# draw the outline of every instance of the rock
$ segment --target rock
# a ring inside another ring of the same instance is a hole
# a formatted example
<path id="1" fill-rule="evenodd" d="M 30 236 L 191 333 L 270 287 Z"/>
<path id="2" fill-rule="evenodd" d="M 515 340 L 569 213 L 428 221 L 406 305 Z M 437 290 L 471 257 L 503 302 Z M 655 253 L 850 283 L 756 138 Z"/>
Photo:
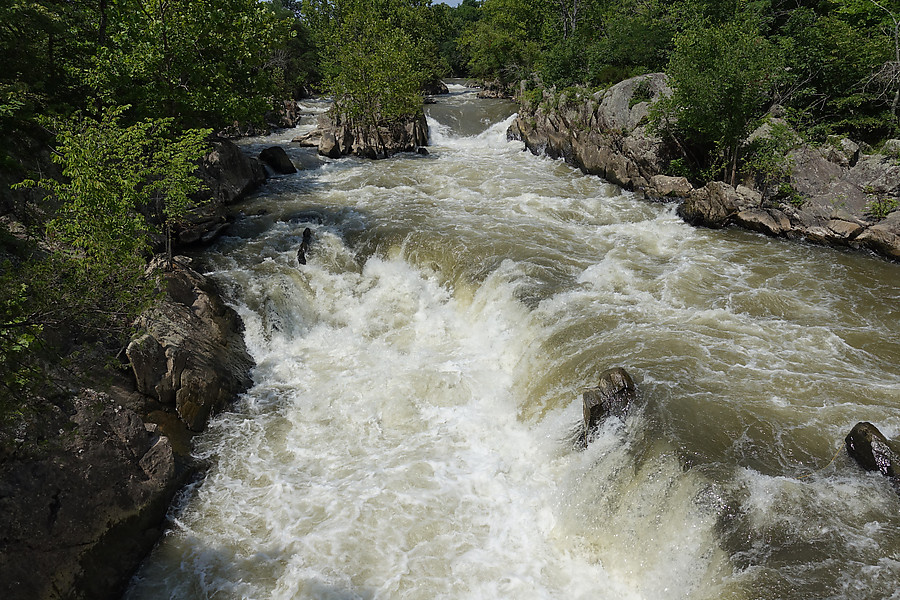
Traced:
<path id="1" fill-rule="evenodd" d="M 900 481 L 898 477 L 900 473 L 900 455 L 892 448 L 891 444 L 875 426 L 868 422 L 858 422 L 844 439 L 848 453 L 859 465 L 867 471 L 877 471 L 891 479 L 894 486 L 900 490 Z"/>
<path id="2" fill-rule="evenodd" d="M 292 174 L 298 171 L 291 161 L 284 149 L 280 146 L 271 146 L 261 151 L 258 159 L 271 168 L 275 173 L 282 174 Z"/>
<path id="3" fill-rule="evenodd" d="M 610 182 L 631 190 L 644 189 L 653 195 L 652 176 L 662 174 L 666 150 L 661 139 L 647 130 L 649 102 L 671 93 L 663 73 L 655 73 L 626 80 L 601 93 L 579 96 L 563 93 L 555 98 L 547 90 L 543 101 L 535 105 L 523 104 L 516 120 L 507 133 L 509 138 L 523 141 L 532 153 L 561 158 L 581 168 L 584 172 L 600 176 Z M 635 103 L 636 93 L 642 100 Z"/>
<path id="4" fill-rule="evenodd" d="M 291 139 L 292 143 L 296 143 L 302 147 L 319 147 L 321 143 L 322 132 L 318 130 L 315 130 Z"/>
<path id="5" fill-rule="evenodd" d="M 866 229 L 853 240 L 857 247 L 868 249 L 895 260 L 900 260 L 900 211 L 895 211 L 884 220 Z"/>
<path id="6" fill-rule="evenodd" d="M 130 364 L 142 392 L 168 404 L 174 403 L 178 415 L 191 431 L 203 431 L 209 417 L 232 401 L 251 384 L 249 372 L 254 364 L 246 350 L 242 335 L 242 325 L 236 313 L 222 301 L 211 281 L 190 268 L 184 257 L 176 257 L 175 268 L 170 272 L 162 271 L 163 259 L 155 259 L 150 269 L 159 273 L 167 294 L 160 303 L 141 317 L 140 324 L 148 333 L 130 343 L 126 355 L 138 358 Z M 162 354 L 155 348 L 154 343 L 162 349 Z"/>
<path id="7" fill-rule="evenodd" d="M 321 135 L 318 154 L 332 158 L 336 158 L 346 155 L 352 155 L 363 158 L 376 159 L 387 158 L 401 152 L 415 152 L 420 147 L 428 144 L 428 127 L 424 113 L 372 127 L 361 128 L 332 122 L 328 115 L 321 115 L 319 125 Z"/>
<path id="8" fill-rule="evenodd" d="M 651 179 L 651 185 L 649 194 L 653 197 L 666 198 L 682 198 L 689 197 L 693 187 L 685 177 L 673 177 L 659 174 L 661 175 L 654 175 Z"/>
<path id="9" fill-rule="evenodd" d="M 227 206 L 242 199 L 267 180 L 265 169 L 260 160 L 246 156 L 236 144 L 224 138 L 212 139 L 213 151 L 200 160 L 196 174 L 204 184 L 204 189 L 194 197 L 196 205 L 177 228 L 175 232 L 175 242 L 181 246 L 191 245 L 199 242 L 208 243 L 228 227 Z M 157 250 L 162 251 L 163 238 Z"/>
<path id="10" fill-rule="evenodd" d="M 883 144 L 881 152 L 887 156 L 896 157 L 900 156 L 900 140 L 896 139 L 889 139 Z"/>
<path id="11" fill-rule="evenodd" d="M 337 138 L 333 132 L 326 132 L 319 135 L 318 154 L 335 159 L 341 157 L 341 149 L 337 142 Z"/>
<path id="12" fill-rule="evenodd" d="M 504 84 L 499 81 L 487 81 L 480 85 L 481 89 L 476 94 L 478 98 L 487 99 L 504 99 L 511 98 L 513 93 L 512 86 Z"/>
<path id="13" fill-rule="evenodd" d="M 449 90 L 447 86 L 443 81 L 438 78 L 432 81 L 425 84 L 423 88 L 423 93 L 427 95 L 442 95 L 449 94 Z"/>
<path id="14" fill-rule="evenodd" d="M 298 265 L 307 265 L 306 253 L 308 252 L 312 237 L 312 233 L 309 227 L 304 229 L 302 236 L 302 240 L 297 253 Z"/>
<path id="15" fill-rule="evenodd" d="M 583 394 L 583 421 L 585 437 L 589 436 L 592 431 L 607 418 L 611 416 L 624 419 L 636 398 L 636 390 L 633 380 L 623 368 L 615 367 L 601 374 L 597 387 L 586 390 Z"/>
<path id="16" fill-rule="evenodd" d="M 6 600 L 46 600 L 64 598 L 119 598 L 133 572 L 155 543 L 168 507 L 177 491 L 194 472 L 194 465 L 181 460 L 173 453 L 167 438 L 148 432 L 136 412 L 115 403 L 108 395 L 85 389 L 74 401 L 68 426 L 46 447 L 44 459 L 4 461 L 0 467 L 0 549 L 0 595 Z"/>
<path id="17" fill-rule="evenodd" d="M 213 139 L 213 151 L 201 159 L 197 173 L 207 188 L 207 197 L 214 206 L 231 204 L 243 198 L 266 180 L 265 171 L 260 163 L 244 154 L 238 146 L 229 140 L 221 138 Z"/>
<path id="18" fill-rule="evenodd" d="M 693 225 L 700 225 L 713 228 L 723 227 L 731 223 L 733 218 L 742 211 L 754 208 L 753 199 L 738 194 L 735 188 L 723 182 L 711 182 L 702 188 L 694 189 L 688 198 L 679 205 L 677 212 L 685 221 Z"/>

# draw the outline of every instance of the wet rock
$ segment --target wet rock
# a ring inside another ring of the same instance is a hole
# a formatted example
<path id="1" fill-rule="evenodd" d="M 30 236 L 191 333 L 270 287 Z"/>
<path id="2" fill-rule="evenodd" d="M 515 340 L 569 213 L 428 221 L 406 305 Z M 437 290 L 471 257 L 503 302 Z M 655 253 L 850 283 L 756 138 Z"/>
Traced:
<path id="1" fill-rule="evenodd" d="M 265 169 L 260 160 L 247 156 L 235 143 L 223 138 L 216 138 L 212 140 L 213 150 L 199 161 L 196 173 L 203 183 L 203 188 L 194 198 L 196 205 L 175 230 L 175 242 L 181 246 L 211 242 L 228 227 L 227 206 L 241 200 L 267 180 Z M 160 238 L 157 249 L 161 251 L 164 243 L 164 238 Z"/>
<path id="2" fill-rule="evenodd" d="M 297 253 L 298 264 L 303 265 L 307 264 L 306 253 L 308 252 L 312 237 L 312 233 L 309 227 L 304 229 L 302 236 L 302 241 Z"/>
<path id="3" fill-rule="evenodd" d="M 602 373 L 596 387 L 586 390 L 583 394 L 583 422 L 585 439 L 589 436 L 592 431 L 606 419 L 611 416 L 624 419 L 637 396 L 635 384 L 626 370 L 620 367 L 614 367 Z"/>
<path id="4" fill-rule="evenodd" d="M 271 146 L 261 151 L 259 155 L 259 159 L 276 173 L 281 174 L 292 174 L 298 172 L 285 151 L 281 146 Z"/>
<path id="5" fill-rule="evenodd" d="M 258 160 L 248 157 L 236 144 L 226 139 L 218 138 L 213 140 L 213 151 L 200 160 L 198 174 L 207 188 L 206 197 L 213 206 L 229 205 L 243 198 L 266 180 L 264 169 Z"/>
<path id="6" fill-rule="evenodd" d="M 177 257 L 173 271 L 161 271 L 162 259 L 156 259 L 150 268 L 159 272 L 167 294 L 160 303 L 141 317 L 140 324 L 147 333 L 129 344 L 126 355 L 133 358 L 131 366 L 141 391 L 165 404 L 174 404 L 178 415 L 191 431 L 202 431 L 211 415 L 232 401 L 252 383 L 249 374 L 253 362 L 246 349 L 242 334 L 242 324 L 236 313 L 224 303 L 211 281 L 190 268 L 188 259 Z"/>
<path id="7" fill-rule="evenodd" d="M 859 465 L 867 471 L 877 471 L 891 479 L 894 486 L 900 489 L 900 456 L 881 432 L 872 424 L 868 422 L 858 422 L 844 439 L 848 453 Z"/>
<path id="8" fill-rule="evenodd" d="M 429 95 L 442 95 L 449 94 L 449 90 L 446 84 L 438 78 L 426 83 L 423 87 L 423 93 Z"/>
<path id="9" fill-rule="evenodd" d="M 684 198 L 689 197 L 693 187 L 685 177 L 674 177 L 663 175 L 654 175 L 651 179 L 651 185 L 648 191 L 648 195 L 655 198 Z"/>

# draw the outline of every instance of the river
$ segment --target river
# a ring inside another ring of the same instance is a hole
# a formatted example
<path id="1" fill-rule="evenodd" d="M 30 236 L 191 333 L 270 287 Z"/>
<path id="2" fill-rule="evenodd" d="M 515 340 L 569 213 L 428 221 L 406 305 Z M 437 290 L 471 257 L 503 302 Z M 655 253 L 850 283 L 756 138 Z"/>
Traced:
<path id="1" fill-rule="evenodd" d="M 202 480 L 188 489 L 171 514 L 171 528 L 135 578 L 125 598 L 143 599 L 719 599 L 900 598 L 900 500 L 883 476 L 864 473 L 842 451 L 843 438 L 857 421 L 872 421 L 888 438 L 900 438 L 900 266 L 867 255 L 768 238 L 747 231 L 695 229 L 679 220 L 672 205 L 647 202 L 558 161 L 534 156 L 504 136 L 515 106 L 457 87 L 427 109 L 431 131 L 430 155 L 401 155 L 387 161 L 329 160 L 286 142 L 312 125 L 245 142 L 251 150 L 283 142 L 301 172 L 275 178 L 246 203 L 228 235 L 200 257 L 245 321 L 247 344 L 257 363 L 253 387 L 198 438 L 197 453 L 213 465 Z M 576 448 L 582 391 L 613 365 L 627 368 L 641 392 L 640 409 L 605 423 L 585 451 Z M 314 232 L 307 265 L 298 266 L 296 252 L 306 226 Z"/>

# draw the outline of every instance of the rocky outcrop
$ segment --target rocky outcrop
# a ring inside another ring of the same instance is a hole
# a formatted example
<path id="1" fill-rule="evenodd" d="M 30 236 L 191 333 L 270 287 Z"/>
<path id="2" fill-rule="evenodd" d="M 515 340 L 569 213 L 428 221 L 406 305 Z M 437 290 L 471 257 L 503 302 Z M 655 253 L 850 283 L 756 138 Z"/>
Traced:
<path id="1" fill-rule="evenodd" d="M 430 96 L 439 95 L 444 95 L 449 93 L 449 90 L 446 84 L 440 79 L 436 79 L 423 85 L 423 93 Z"/>
<path id="2" fill-rule="evenodd" d="M 310 139 L 318 139 L 318 154 L 332 158 L 348 155 L 371 159 L 383 159 L 402 152 L 415 152 L 428 144 L 428 127 L 424 113 L 372 127 L 359 127 L 334 122 L 327 113 L 320 116 L 318 132 L 310 135 Z"/>
<path id="3" fill-rule="evenodd" d="M 297 170 L 284 149 L 280 146 L 271 146 L 261 151 L 258 158 L 275 173 L 280 174 L 292 174 L 297 172 Z"/>
<path id="4" fill-rule="evenodd" d="M 891 444 L 879 430 L 872 424 L 868 422 L 858 422 L 845 438 L 845 443 L 848 454 L 863 468 L 867 471 L 877 471 L 890 479 L 896 490 L 900 491 L 900 455 L 892 448 Z"/>
<path id="5" fill-rule="evenodd" d="M 734 225 L 773 236 L 804 240 L 816 243 L 868 250 L 892 259 L 900 259 L 900 211 L 895 210 L 885 216 L 872 214 L 873 203 L 884 202 L 888 207 L 895 203 L 900 189 L 900 168 L 881 155 L 864 156 L 852 167 L 829 161 L 822 150 L 805 147 L 791 153 L 795 166 L 790 177 L 792 187 L 800 195 L 795 203 L 766 199 L 757 191 L 740 185 L 736 188 L 721 182 L 712 182 L 701 188 L 693 190 L 678 208 L 679 215 L 692 224 L 716 228 Z"/>
<path id="6" fill-rule="evenodd" d="M 170 442 L 153 424 L 146 425 L 135 411 L 122 405 L 106 394 L 85 389 L 75 400 L 68 419 L 58 422 L 59 436 L 44 443 L 41 455 L 24 456 L 0 464 L 0 595 L 7 600 L 38 600 L 63 598 L 118 599 L 128 579 L 158 539 L 165 513 L 176 492 L 194 472 L 193 465 L 176 455 Z"/>
<path id="7" fill-rule="evenodd" d="M 799 136 L 788 131 L 794 147 L 784 158 L 790 195 L 787 199 L 766 190 L 755 189 L 752 174 L 748 174 L 747 185 L 732 186 L 716 180 L 696 189 L 685 178 L 668 176 L 664 170 L 671 159 L 678 157 L 677 149 L 669 147 L 647 129 L 650 103 L 670 92 L 664 74 L 652 74 L 623 81 L 606 91 L 592 94 L 544 91 L 541 100 L 527 100 L 532 93 L 521 91 L 521 112 L 507 134 L 512 139 L 522 140 L 533 153 L 564 159 L 589 173 L 655 200 L 680 201 L 678 212 L 690 224 L 711 227 L 737 226 L 769 235 L 870 251 L 894 260 L 900 259 L 900 162 L 900 140 L 894 148 L 889 141 L 880 154 L 863 154 L 859 145 L 847 139 L 832 138 L 822 147 L 805 146 Z M 747 138 L 750 142 L 770 135 L 776 122 L 786 129 L 787 123 L 774 114 Z"/>
<path id="8" fill-rule="evenodd" d="M 482 88 L 477 93 L 477 97 L 483 99 L 508 99 L 513 97 L 515 85 L 511 86 L 498 81 L 485 81 L 476 87 Z"/>
<path id="9" fill-rule="evenodd" d="M 598 426 L 609 417 L 624 419 L 637 398 L 636 387 L 631 377 L 626 370 L 620 367 L 616 367 L 607 370 L 601 374 L 597 386 L 583 391 L 583 425 L 582 442 L 586 443 Z"/>
<path id="10" fill-rule="evenodd" d="M 590 95 L 562 92 L 558 94 L 544 91 L 541 101 L 524 102 L 517 118 L 508 132 L 508 138 L 522 140 L 531 152 L 564 159 L 587 173 L 597 175 L 628 190 L 642 190 L 651 195 L 665 196 L 675 191 L 668 185 L 663 193 L 656 192 L 652 184 L 654 176 L 663 174 L 667 150 L 661 139 L 648 131 L 650 103 L 663 95 L 671 93 L 664 74 L 657 73 L 623 81 L 604 92 L 597 92 Z"/>
<path id="11" fill-rule="evenodd" d="M 200 160 L 196 174 L 203 183 L 203 189 L 196 197 L 197 205 L 177 229 L 176 234 L 176 243 L 181 246 L 211 242 L 229 226 L 226 210 L 228 206 L 242 199 L 266 181 L 265 168 L 259 159 L 247 156 L 235 143 L 223 138 L 216 138 L 212 140 L 213 151 Z"/>
<path id="12" fill-rule="evenodd" d="M 159 400 L 162 404 L 174 406 L 179 417 L 191 431 L 203 431 L 210 415 L 231 402 L 251 384 L 250 371 L 254 363 L 246 350 L 242 335 L 242 324 L 236 313 L 222 301 L 210 280 L 190 268 L 188 258 L 176 257 L 173 271 L 164 271 L 160 260 L 154 261 L 150 268 L 159 272 L 166 294 L 160 304 L 140 317 L 140 326 L 146 333 L 131 342 L 126 351 L 135 378 L 138 391 Z"/>

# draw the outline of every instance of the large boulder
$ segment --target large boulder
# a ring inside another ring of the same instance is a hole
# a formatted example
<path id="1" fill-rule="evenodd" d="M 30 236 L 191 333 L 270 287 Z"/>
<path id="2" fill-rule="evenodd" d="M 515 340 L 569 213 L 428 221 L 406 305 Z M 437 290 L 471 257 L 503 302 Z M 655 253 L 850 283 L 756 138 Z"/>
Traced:
<path id="1" fill-rule="evenodd" d="M 158 258 L 149 268 L 159 272 L 166 293 L 162 301 L 140 318 L 140 326 L 147 332 L 131 342 L 126 351 L 135 377 L 138 390 L 166 404 L 173 404 L 180 418 L 191 431 L 202 431 L 211 415 L 231 402 L 251 384 L 250 373 L 253 362 L 246 349 L 242 334 L 242 323 L 233 309 L 225 305 L 211 281 L 191 268 L 188 258 L 176 257 L 173 271 L 163 270 L 163 262 Z"/>
<path id="2" fill-rule="evenodd" d="M 161 525 L 174 495 L 194 471 L 194 465 L 176 455 L 167 437 L 161 435 L 154 425 L 145 425 L 137 413 L 102 393 L 85 389 L 74 401 L 68 421 L 59 423 L 59 436 L 45 442 L 40 455 L 0 463 L 0 596 L 7 600 L 46 600 L 64 598 L 119 599 L 129 578 L 161 534 Z"/>
<path id="3" fill-rule="evenodd" d="M 369 127 L 360 127 L 335 121 L 327 114 L 320 115 L 319 124 L 319 154 L 332 158 L 349 155 L 372 159 L 383 159 L 402 152 L 416 152 L 422 147 L 428 145 L 428 127 L 424 112 L 387 123 Z"/>
<path id="4" fill-rule="evenodd" d="M 589 439 L 590 434 L 609 417 L 624 419 L 637 397 L 636 387 L 631 377 L 626 370 L 620 367 L 616 367 L 607 370 L 601 374 L 597 386 L 583 391 L 583 414 L 584 438 Z"/>
<path id="5" fill-rule="evenodd" d="M 176 229 L 175 238 L 176 245 L 185 246 L 201 243 L 205 244 L 211 242 L 228 227 L 227 207 L 245 197 L 266 181 L 265 167 L 259 159 L 247 156 L 236 144 L 225 138 L 216 138 L 212 140 L 212 151 L 200 160 L 196 174 L 201 180 L 204 188 L 195 196 L 196 205 Z M 162 249 L 164 240 L 160 238 L 158 250 Z"/>
<path id="6" fill-rule="evenodd" d="M 604 92 L 588 93 L 556 92 L 544 91 L 541 101 L 523 102 L 518 117 L 508 131 L 508 138 L 523 141 L 530 152 L 563 159 L 577 166 L 587 173 L 594 174 L 627 189 L 653 193 L 652 179 L 663 172 L 667 149 L 661 138 L 649 130 L 649 105 L 660 97 L 672 93 L 664 74 L 657 73 L 633 78 L 619 83 Z M 681 182 L 674 188 L 668 188 L 667 192 L 689 193 Z"/>
<path id="7" fill-rule="evenodd" d="M 271 146 L 261 151 L 259 155 L 259 159 L 276 173 L 281 174 L 292 174 L 298 171 L 282 146 Z"/>
<path id="8" fill-rule="evenodd" d="M 868 422 L 859 422 L 852 429 L 845 439 L 846 447 L 849 455 L 863 468 L 867 471 L 877 471 L 891 479 L 894 486 L 900 488 L 900 456 L 881 432 L 872 424 Z"/>

